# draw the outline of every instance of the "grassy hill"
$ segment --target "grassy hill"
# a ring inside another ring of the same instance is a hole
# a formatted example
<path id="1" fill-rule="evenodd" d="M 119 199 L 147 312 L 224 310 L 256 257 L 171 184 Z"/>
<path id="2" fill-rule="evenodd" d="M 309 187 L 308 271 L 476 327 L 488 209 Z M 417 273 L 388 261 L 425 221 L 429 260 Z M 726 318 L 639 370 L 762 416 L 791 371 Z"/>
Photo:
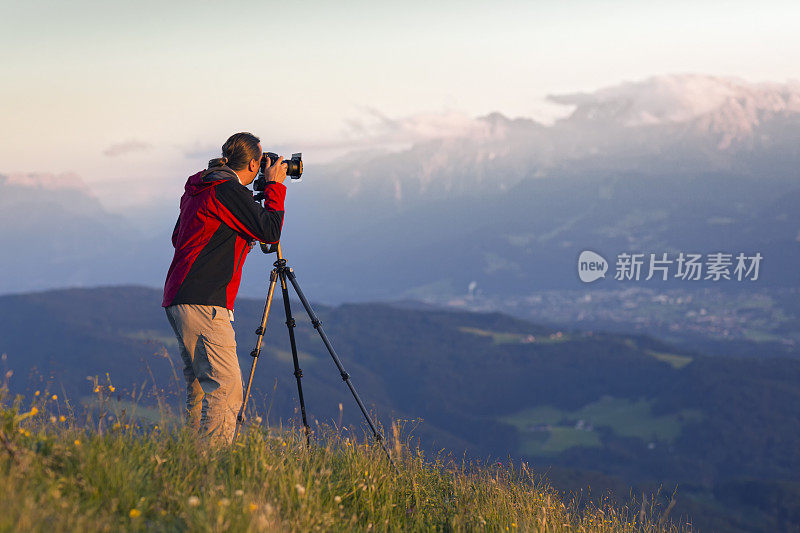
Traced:
<path id="1" fill-rule="evenodd" d="M 314 306 L 361 396 L 386 428 L 394 419 L 407 420 L 424 451 L 431 456 L 443 449 L 457 457 L 526 460 L 534 471 L 549 478 L 559 490 L 578 494 L 590 485 L 594 496 L 609 488 L 623 505 L 631 494 L 677 491 L 676 515 L 689 515 L 701 530 L 740 531 L 784 531 L 800 523 L 800 425 L 800 361 L 780 358 L 712 357 L 665 344 L 646 336 L 555 329 L 496 313 L 471 313 L 381 304 Z M 141 405 L 177 408 L 181 401 L 180 367 L 172 335 L 160 305 L 159 291 L 131 286 L 0 296 L 0 370 L 13 372 L 10 390 L 30 396 L 37 390 L 69 396 L 74 403 L 93 403 L 94 376 L 110 375 L 117 388 L 115 401 L 126 401 L 133 395 Z M 317 335 L 305 316 L 296 312 L 306 402 L 312 424 L 360 425 L 361 417 Z M 282 314 L 279 309 L 268 323 L 265 352 L 256 372 L 254 403 L 273 427 L 296 417 L 296 394 Z M 249 352 L 264 301 L 241 299 L 237 304 L 235 325 L 242 369 L 249 370 Z"/>
<path id="2" fill-rule="evenodd" d="M 396 425 L 391 449 L 399 471 L 393 470 L 380 448 L 330 429 L 318 431 L 309 449 L 301 435 L 291 430 L 250 427 L 233 447 L 209 448 L 185 430 L 167 424 L 138 425 L 136 419 L 104 402 L 113 391 L 109 386 L 98 386 L 98 397 L 104 410 L 92 413 L 84 423 L 78 425 L 67 404 L 55 397 L 39 395 L 23 409 L 20 397 L 10 406 L 2 404 L 4 390 L 0 390 L 0 489 L 4 493 L 0 531 L 115 531 L 119 530 L 264 531 L 545 531 L 626 532 L 687 530 L 667 521 L 671 506 L 661 511 L 645 504 L 633 510 L 604 505 L 582 507 L 579 502 L 564 503 L 555 491 L 537 479 L 524 463 L 516 471 L 513 466 L 444 463 L 440 458 L 426 459 L 422 451 L 402 441 Z"/>

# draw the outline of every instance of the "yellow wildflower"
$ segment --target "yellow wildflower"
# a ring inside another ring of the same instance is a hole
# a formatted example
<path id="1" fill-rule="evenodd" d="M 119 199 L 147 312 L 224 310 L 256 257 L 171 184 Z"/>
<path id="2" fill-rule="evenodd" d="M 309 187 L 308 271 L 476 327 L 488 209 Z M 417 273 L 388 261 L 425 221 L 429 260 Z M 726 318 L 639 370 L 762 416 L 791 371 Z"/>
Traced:
<path id="1" fill-rule="evenodd" d="M 258 509 L 258 505 L 254 503 L 250 503 L 249 506 L 249 511 L 252 512 L 256 511 Z"/>
<path id="2" fill-rule="evenodd" d="M 38 396 L 40 395 L 40 391 L 38 389 L 36 392 L 35 390 L 34 396 Z"/>
<path id="3" fill-rule="evenodd" d="M 136 518 L 140 516 L 142 512 L 135 508 L 134 508 L 130 510 L 129 515 L 132 518 Z"/>
<path id="4" fill-rule="evenodd" d="M 33 406 L 30 411 L 31 416 L 34 416 L 38 414 L 39 412 L 38 408 L 34 406 Z"/>
<path id="5" fill-rule="evenodd" d="M 115 391 L 115 387 L 113 385 L 109 385 L 108 388 L 110 392 L 114 392 Z"/>
<path id="6" fill-rule="evenodd" d="M 53 394 L 51 398 L 54 401 L 56 401 L 58 398 L 59 397 L 55 394 Z"/>
<path id="7" fill-rule="evenodd" d="M 59 417 L 59 421 L 61 422 L 65 422 L 66 421 L 66 417 L 64 415 L 60 415 Z"/>
<path id="8" fill-rule="evenodd" d="M 81 445 L 81 441 L 78 439 L 77 438 L 74 442 L 75 447 L 76 446 L 80 446 Z"/>

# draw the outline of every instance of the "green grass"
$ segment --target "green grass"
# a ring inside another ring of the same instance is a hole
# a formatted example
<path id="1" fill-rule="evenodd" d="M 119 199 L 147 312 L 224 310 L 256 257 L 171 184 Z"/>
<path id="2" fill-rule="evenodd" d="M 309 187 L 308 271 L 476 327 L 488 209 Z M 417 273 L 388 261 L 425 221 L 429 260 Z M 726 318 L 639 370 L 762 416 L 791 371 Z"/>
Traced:
<path id="1" fill-rule="evenodd" d="M 156 406 L 147 406 L 125 398 L 120 398 L 108 397 L 100 398 L 96 395 L 92 396 L 86 396 L 80 399 L 82 407 L 90 411 L 97 411 L 102 410 L 110 412 L 114 418 L 123 419 L 123 418 L 145 424 L 165 426 L 178 423 L 178 417 L 163 408 Z"/>
<path id="2" fill-rule="evenodd" d="M 688 365 L 693 361 L 693 357 L 663 352 L 659 352 L 651 350 L 647 350 L 646 353 L 660 361 L 667 363 L 676 369 L 680 369 Z"/>
<path id="3" fill-rule="evenodd" d="M 628 437 L 635 437 L 645 440 L 659 440 L 671 442 L 680 434 L 682 423 L 686 421 L 695 421 L 702 418 L 701 414 L 694 410 L 685 410 L 675 414 L 654 416 L 651 411 L 651 402 L 642 399 L 634 401 L 606 396 L 595 402 L 587 405 L 576 413 L 579 417 L 590 421 L 596 426 L 606 426 L 612 428 L 617 435 Z"/>
<path id="4" fill-rule="evenodd" d="M 522 343 L 549 344 L 563 342 L 570 340 L 569 336 L 559 332 L 557 334 L 545 335 L 537 335 L 535 336 L 526 334 L 503 332 L 498 332 L 467 326 L 457 328 L 462 332 L 478 336 L 486 337 L 490 337 L 494 344 L 515 344 Z"/>
<path id="5" fill-rule="evenodd" d="M 534 437 L 524 440 L 519 451 L 529 456 L 549 456 L 556 455 L 570 448 L 579 446 L 586 447 L 599 447 L 602 445 L 599 437 L 597 433 L 573 428 L 574 427 L 554 427 L 549 430 L 546 439 L 540 441 Z"/>
<path id="6" fill-rule="evenodd" d="M 693 357 L 664 352 L 660 352 L 652 350 L 645 350 L 646 354 L 658 360 L 666 363 L 676 369 L 680 369 L 688 365 L 693 361 Z M 634 349 L 638 349 L 637 343 L 632 339 L 625 339 L 624 344 Z"/>
<path id="7" fill-rule="evenodd" d="M 764 329 L 750 328 L 745 328 L 743 331 L 744 338 L 754 342 L 781 342 L 784 338 Z"/>
<path id="8" fill-rule="evenodd" d="M 3 494 L 3 511 L 0 515 L 0 531 L 242 531 L 581 531 L 600 532 L 679 531 L 669 522 L 659 526 L 658 508 L 616 508 L 606 501 L 596 505 L 581 505 L 575 501 L 566 503 L 524 463 L 503 465 L 455 463 L 426 455 L 394 425 L 389 446 L 400 473 L 391 467 L 381 449 L 347 431 L 320 428 L 309 449 L 294 429 L 249 427 L 234 446 L 209 447 L 184 428 L 174 424 L 142 425 L 107 403 L 108 385 L 96 392 L 104 411 L 85 417 L 81 425 L 63 401 L 41 395 L 25 408 L 20 397 L 10 406 L 3 402 L 0 390 L 0 490 Z"/>
<path id="9" fill-rule="evenodd" d="M 684 423 L 702 420 L 702 414 L 696 410 L 686 410 L 668 415 L 654 416 L 651 411 L 651 402 L 643 399 L 635 401 L 606 396 L 575 411 L 567 411 L 547 406 L 537 406 L 501 418 L 500 420 L 516 427 L 522 438 L 520 451 L 530 456 L 546 456 L 556 454 L 575 446 L 593 447 L 602 445 L 596 428 L 609 428 L 617 436 L 638 438 L 647 443 L 654 441 L 672 442 L 679 436 Z M 591 424 L 593 431 L 575 428 L 577 421 L 583 421 L 585 426 Z"/>
<path id="10" fill-rule="evenodd" d="M 505 416 L 501 420 L 514 426 L 521 430 L 525 430 L 528 426 L 538 424 L 544 424 L 555 425 L 562 421 L 565 417 L 566 412 L 551 406 L 538 406 L 526 409 L 511 415 Z"/>

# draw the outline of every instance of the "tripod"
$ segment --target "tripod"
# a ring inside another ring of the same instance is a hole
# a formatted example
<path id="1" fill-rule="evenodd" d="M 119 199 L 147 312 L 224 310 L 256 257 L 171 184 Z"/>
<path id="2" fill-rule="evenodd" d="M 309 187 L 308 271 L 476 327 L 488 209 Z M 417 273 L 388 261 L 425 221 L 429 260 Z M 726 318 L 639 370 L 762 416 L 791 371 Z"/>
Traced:
<path id="1" fill-rule="evenodd" d="M 347 385 L 375 437 L 388 457 L 391 464 L 398 470 L 382 438 L 365 407 L 322 327 L 321 322 L 315 314 L 299 286 L 293 271 L 282 256 L 280 242 L 272 247 L 261 243 L 263 253 L 277 252 L 277 260 L 273 263 L 274 267 L 270 274 L 270 282 L 264 309 L 259 327 L 255 331 L 257 338 L 256 345 L 250 354 L 253 359 L 249 377 L 245 390 L 243 402 L 238 415 L 233 440 L 236 441 L 240 428 L 244 421 L 256 365 L 260 354 L 267 321 L 276 284 L 280 280 L 287 325 L 296 380 L 302 420 L 307 446 L 310 445 L 310 430 L 307 419 L 301 380 L 303 374 L 299 364 L 294 332 L 296 323 L 291 310 L 287 280 L 293 287 L 310 319 L 313 326 L 317 331 L 334 362 L 343 380 Z"/>

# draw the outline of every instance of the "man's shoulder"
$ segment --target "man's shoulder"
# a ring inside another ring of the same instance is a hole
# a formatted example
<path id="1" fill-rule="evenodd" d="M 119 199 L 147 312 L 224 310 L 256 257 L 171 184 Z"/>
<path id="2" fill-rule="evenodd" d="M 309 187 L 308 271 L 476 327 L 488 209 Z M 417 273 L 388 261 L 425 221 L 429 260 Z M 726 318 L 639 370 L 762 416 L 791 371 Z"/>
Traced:
<path id="1" fill-rule="evenodd" d="M 214 188 L 215 189 L 214 196 L 216 200 L 230 209 L 243 207 L 245 204 L 254 203 L 253 193 L 250 189 L 243 185 L 236 179 L 232 179 L 216 184 Z"/>
<path id="2" fill-rule="evenodd" d="M 232 178 L 233 179 L 228 179 L 217 184 L 216 187 L 218 191 L 229 191 L 238 194 L 243 194 L 252 197 L 252 191 L 247 187 L 241 184 L 238 179 Z"/>

